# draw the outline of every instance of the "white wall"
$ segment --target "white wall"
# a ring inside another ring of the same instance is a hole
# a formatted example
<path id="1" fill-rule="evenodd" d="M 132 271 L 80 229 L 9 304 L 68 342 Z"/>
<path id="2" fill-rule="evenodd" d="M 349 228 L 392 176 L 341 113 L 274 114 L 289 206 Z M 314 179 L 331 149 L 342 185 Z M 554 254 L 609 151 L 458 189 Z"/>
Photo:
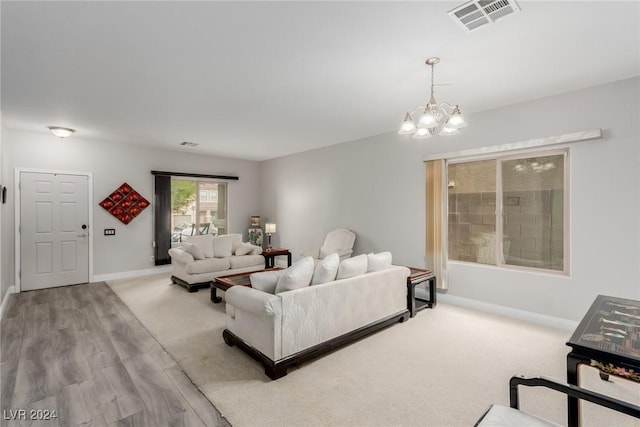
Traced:
<path id="1" fill-rule="evenodd" d="M 468 116 L 469 128 L 456 137 L 415 140 L 392 133 L 263 162 L 261 166 L 263 217 L 278 224 L 278 234 L 273 237 L 276 246 L 290 247 L 297 257 L 320 245 L 327 231 L 336 227 L 348 227 L 357 233 L 356 253 L 391 249 L 396 264 L 423 266 L 425 218 L 424 194 L 425 180 L 423 157 L 427 155 L 514 142 L 598 128 L 605 130 L 605 140 L 578 143 L 571 147 L 571 276 L 565 277 L 535 273 L 517 272 L 471 264 L 450 263 L 449 294 L 570 320 L 579 320 L 598 293 L 640 299 L 640 223 L 640 136 L 638 120 L 640 116 L 640 78 L 634 78 L 549 98 L 528 102 Z"/>
<path id="2" fill-rule="evenodd" d="M 149 269 L 154 267 L 153 256 L 153 180 L 150 170 L 211 174 L 234 175 L 239 177 L 239 181 L 229 181 L 229 232 L 246 232 L 250 216 L 259 212 L 260 201 L 258 184 L 259 166 L 258 162 L 157 150 L 129 145 L 103 143 L 83 139 L 80 132 L 64 140 L 48 134 L 31 133 L 10 130 L 3 144 L 11 174 L 17 168 L 28 168 L 91 172 L 93 176 L 94 275 L 103 275 Z M 124 182 L 128 183 L 152 204 L 126 226 L 97 204 Z M 13 232 L 11 228 L 11 242 L 9 263 L 3 263 L 3 269 L 10 268 L 13 281 Z M 116 236 L 104 236 L 103 228 L 116 228 Z M 13 194 L 10 200 L 3 212 L 13 211 Z M 9 187 L 13 193 L 13 175 Z"/>

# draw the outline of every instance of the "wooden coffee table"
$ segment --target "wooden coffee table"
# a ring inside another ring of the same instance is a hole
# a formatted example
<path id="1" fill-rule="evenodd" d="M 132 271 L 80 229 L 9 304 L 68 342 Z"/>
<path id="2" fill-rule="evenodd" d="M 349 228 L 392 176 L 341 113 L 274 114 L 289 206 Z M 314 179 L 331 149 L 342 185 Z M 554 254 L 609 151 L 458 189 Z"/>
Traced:
<path id="1" fill-rule="evenodd" d="M 222 298 L 216 295 L 218 289 L 225 291 L 234 286 L 244 286 L 251 287 L 250 279 L 250 275 L 256 273 L 270 271 L 281 270 L 282 268 L 278 267 L 261 270 L 248 272 L 224 276 L 216 277 L 211 283 L 211 301 L 214 303 L 221 303 Z"/>

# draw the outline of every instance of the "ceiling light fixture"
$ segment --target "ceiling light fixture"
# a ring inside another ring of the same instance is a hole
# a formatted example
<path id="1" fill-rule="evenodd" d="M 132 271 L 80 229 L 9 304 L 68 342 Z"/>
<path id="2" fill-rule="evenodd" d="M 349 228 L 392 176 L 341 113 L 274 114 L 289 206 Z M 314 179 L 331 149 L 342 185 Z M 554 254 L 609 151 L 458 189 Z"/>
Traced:
<path id="1" fill-rule="evenodd" d="M 431 91 L 430 98 L 426 106 L 419 106 L 411 112 L 406 113 L 404 120 L 398 133 L 404 135 L 413 135 L 413 138 L 420 139 L 431 137 L 437 133 L 440 135 L 454 135 L 459 133 L 459 129 L 466 127 L 467 125 L 458 105 L 453 105 L 445 102 L 438 104 L 434 95 L 434 66 L 439 63 L 440 59 L 435 56 L 426 60 L 426 64 L 431 67 Z M 421 114 L 417 123 L 414 120 L 414 114 L 420 110 Z"/>
<path id="2" fill-rule="evenodd" d="M 69 136 L 75 132 L 75 130 L 70 128 L 59 127 L 55 126 L 49 126 L 48 128 L 54 135 L 63 139 Z"/>

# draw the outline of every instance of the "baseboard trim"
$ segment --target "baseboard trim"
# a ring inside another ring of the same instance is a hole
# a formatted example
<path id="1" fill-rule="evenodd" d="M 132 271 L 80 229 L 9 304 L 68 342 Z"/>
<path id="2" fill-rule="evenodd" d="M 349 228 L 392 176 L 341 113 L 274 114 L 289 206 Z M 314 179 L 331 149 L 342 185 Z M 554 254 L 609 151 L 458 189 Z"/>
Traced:
<path id="1" fill-rule="evenodd" d="M 8 299 L 9 295 L 16 292 L 16 289 L 14 285 L 11 285 L 7 290 L 7 291 L 4 296 L 0 305 L 0 319 L 2 319 L 2 315 L 6 306 Z"/>
<path id="2" fill-rule="evenodd" d="M 569 331 L 574 331 L 578 325 L 578 322 L 569 320 L 513 308 L 479 301 L 457 296 L 444 294 L 438 294 L 438 302 L 440 302 L 463 307 L 489 313 L 526 321 L 533 323 L 556 328 Z"/>
<path id="3" fill-rule="evenodd" d="M 149 269 L 131 271 L 114 273 L 97 275 L 93 275 L 93 282 L 100 282 L 104 281 L 122 279 L 126 279 L 157 274 L 167 273 L 171 272 L 171 268 L 170 264 L 165 266 L 161 266 Z"/>

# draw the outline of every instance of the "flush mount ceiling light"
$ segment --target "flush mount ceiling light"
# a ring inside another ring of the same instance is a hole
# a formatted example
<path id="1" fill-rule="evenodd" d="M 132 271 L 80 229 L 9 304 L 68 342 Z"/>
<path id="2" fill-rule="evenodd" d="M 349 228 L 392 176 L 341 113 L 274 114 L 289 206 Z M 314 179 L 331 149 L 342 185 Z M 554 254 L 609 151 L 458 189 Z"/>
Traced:
<path id="1" fill-rule="evenodd" d="M 69 136 L 73 133 L 75 132 L 75 130 L 70 128 L 59 127 L 55 126 L 49 126 L 48 129 L 56 136 L 64 139 L 65 138 Z"/>
<path id="2" fill-rule="evenodd" d="M 459 133 L 459 129 L 463 128 L 467 126 L 466 122 L 461 114 L 459 106 L 451 104 L 445 102 L 438 104 L 434 95 L 434 66 L 441 60 L 435 56 L 426 60 L 426 64 L 431 67 L 431 91 L 430 98 L 426 106 L 419 106 L 411 112 L 406 113 L 404 120 L 398 133 L 405 135 L 413 135 L 413 138 L 421 139 L 430 137 L 436 134 L 443 135 L 454 135 Z M 417 123 L 414 120 L 414 115 L 417 111 L 421 113 Z"/>

